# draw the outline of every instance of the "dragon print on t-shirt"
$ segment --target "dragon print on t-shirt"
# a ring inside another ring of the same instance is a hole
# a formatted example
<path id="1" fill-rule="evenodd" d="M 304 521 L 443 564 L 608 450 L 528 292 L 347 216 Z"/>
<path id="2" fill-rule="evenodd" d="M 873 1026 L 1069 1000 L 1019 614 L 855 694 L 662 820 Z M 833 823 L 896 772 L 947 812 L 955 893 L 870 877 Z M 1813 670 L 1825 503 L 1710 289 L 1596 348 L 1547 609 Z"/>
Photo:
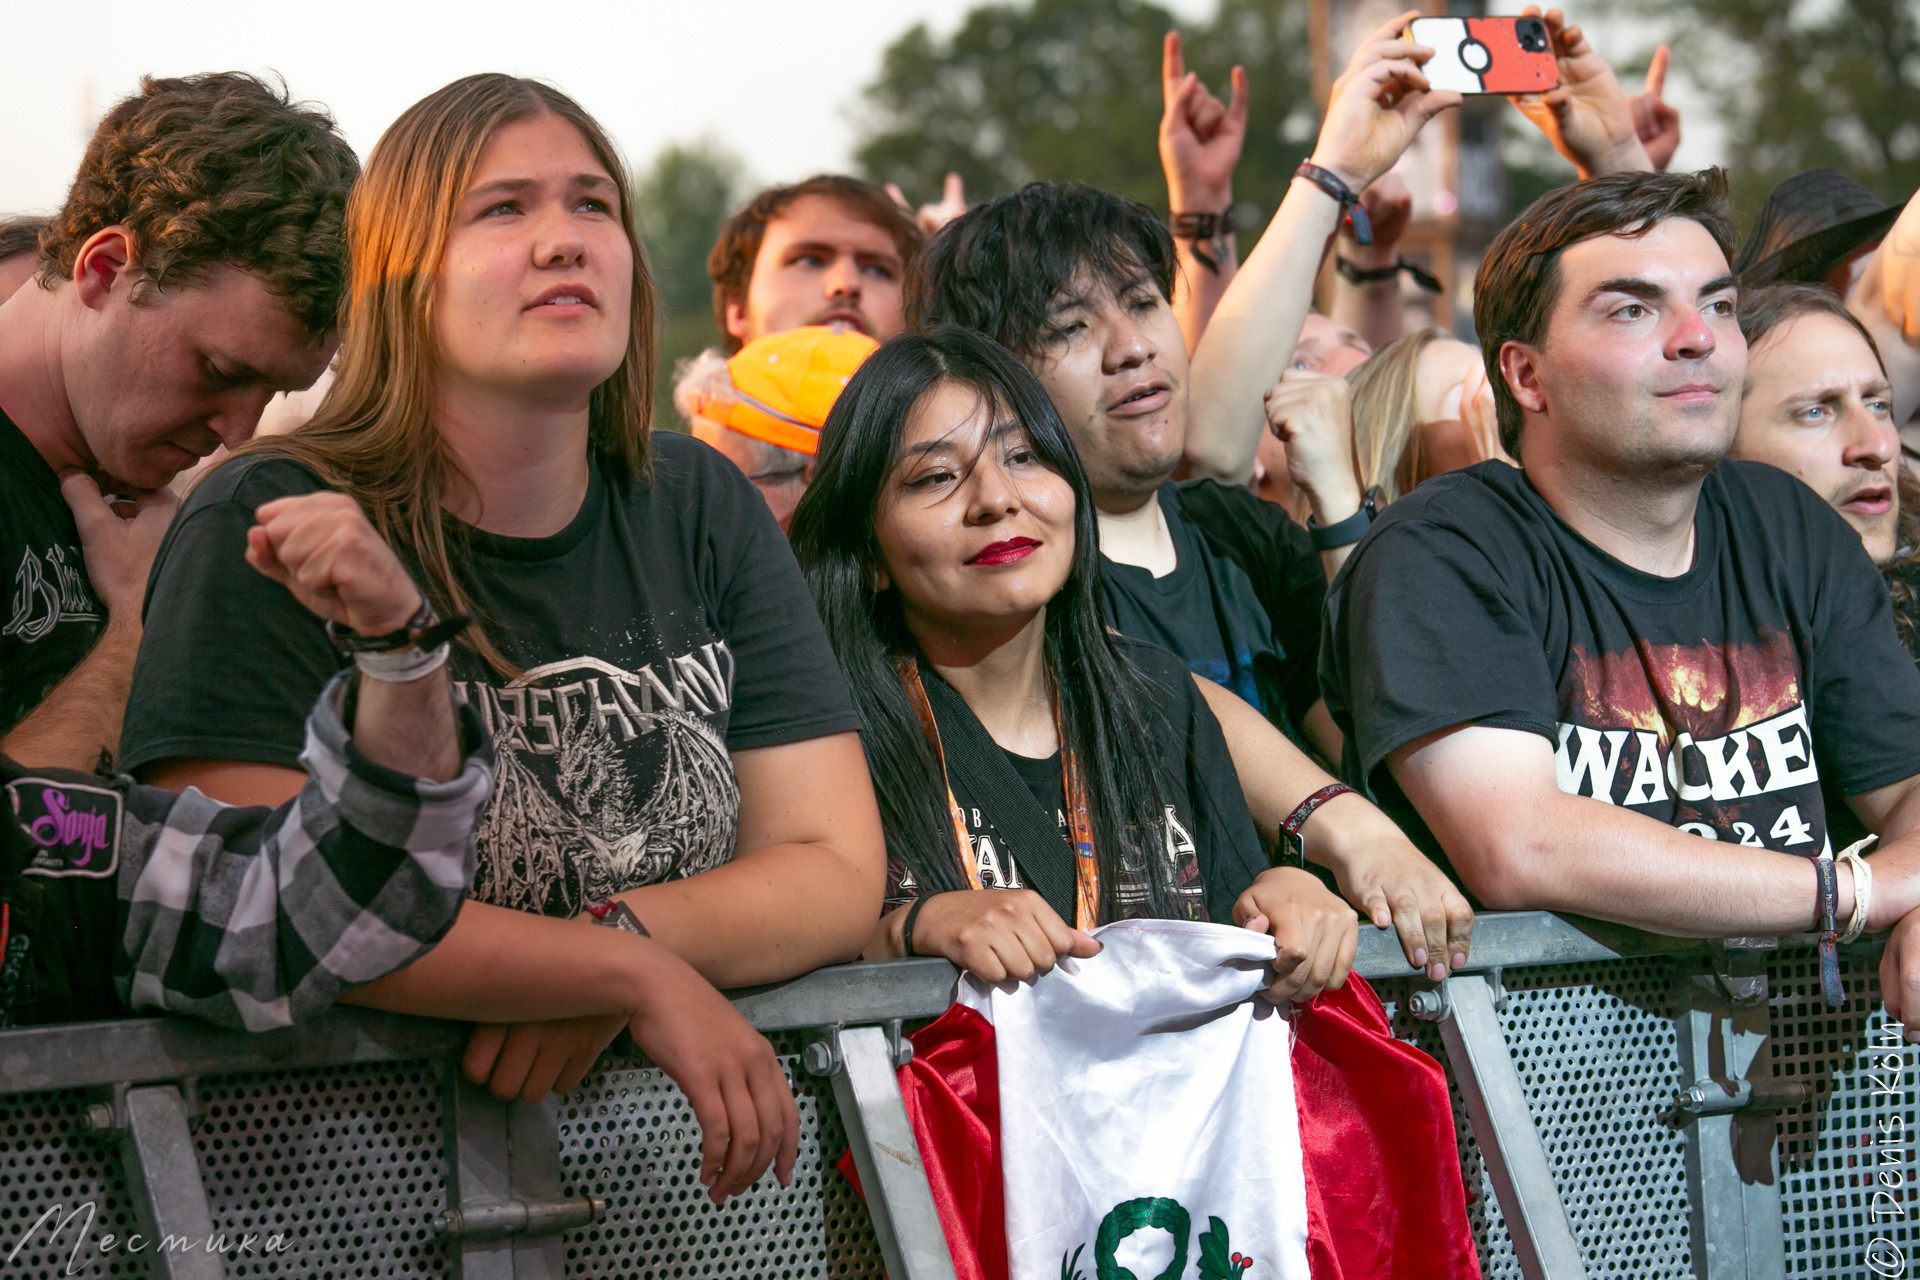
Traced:
<path id="1" fill-rule="evenodd" d="M 494 905 L 555 915 L 576 915 L 586 904 L 634 888 L 711 869 L 731 856 L 737 831 L 738 788 L 723 734 L 731 699 L 733 659 L 724 640 L 629 672 L 594 656 L 544 663 L 504 686 L 461 680 L 455 687 L 474 705 L 494 737 L 497 755 L 496 794 L 476 833 L 480 853 L 473 896 Z"/>

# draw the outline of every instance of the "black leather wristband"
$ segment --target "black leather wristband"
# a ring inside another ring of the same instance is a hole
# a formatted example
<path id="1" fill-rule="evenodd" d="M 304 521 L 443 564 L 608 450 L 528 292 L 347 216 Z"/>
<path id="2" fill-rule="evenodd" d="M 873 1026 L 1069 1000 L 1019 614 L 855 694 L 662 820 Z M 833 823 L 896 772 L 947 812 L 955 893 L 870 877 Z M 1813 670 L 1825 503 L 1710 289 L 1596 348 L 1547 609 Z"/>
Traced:
<path id="1" fill-rule="evenodd" d="M 1193 241 L 1195 258 L 1212 273 L 1219 274 L 1220 264 L 1227 256 L 1226 238 L 1234 233 L 1234 211 L 1230 206 L 1220 213 L 1176 213 L 1171 215 L 1168 226 L 1175 239 Z M 1200 249 L 1202 243 L 1212 243 L 1214 251 L 1212 256 Z"/>
<path id="2" fill-rule="evenodd" d="M 932 895 L 917 897 L 909 908 L 902 927 L 903 956 L 912 957 L 917 955 L 913 945 L 913 932 L 918 914 Z"/>

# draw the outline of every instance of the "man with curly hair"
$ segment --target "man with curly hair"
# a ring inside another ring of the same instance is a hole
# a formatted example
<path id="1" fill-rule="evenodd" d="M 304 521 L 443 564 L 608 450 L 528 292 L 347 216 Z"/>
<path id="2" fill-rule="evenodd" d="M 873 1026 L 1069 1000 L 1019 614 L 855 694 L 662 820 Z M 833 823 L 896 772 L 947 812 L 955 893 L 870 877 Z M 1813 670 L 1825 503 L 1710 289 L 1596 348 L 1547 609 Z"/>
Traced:
<path id="1" fill-rule="evenodd" d="M 243 73 L 215 73 L 180 79 L 150 79 L 100 121 L 63 206 L 39 237 L 36 275 L 0 308 L 0 752 L 39 764 L 88 769 L 115 748 L 135 654 L 146 575 L 175 503 L 165 488 L 174 475 L 219 447 L 249 439 L 270 396 L 311 385 L 332 358 L 346 266 L 341 224 L 359 163 L 327 114 Z"/>

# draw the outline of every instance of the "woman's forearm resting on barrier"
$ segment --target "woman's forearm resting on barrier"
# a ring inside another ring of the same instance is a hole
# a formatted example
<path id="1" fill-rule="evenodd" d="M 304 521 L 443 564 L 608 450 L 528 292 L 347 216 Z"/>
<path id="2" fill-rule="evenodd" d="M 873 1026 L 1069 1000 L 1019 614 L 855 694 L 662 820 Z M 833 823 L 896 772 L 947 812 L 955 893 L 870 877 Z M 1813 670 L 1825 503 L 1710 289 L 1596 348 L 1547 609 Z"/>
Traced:
<path id="1" fill-rule="evenodd" d="M 1396 927 L 1408 962 L 1438 980 L 1466 963 L 1474 914 L 1464 897 L 1440 869 L 1428 860 L 1384 814 L 1356 793 L 1330 799 L 1313 811 L 1299 831 L 1305 860 L 1333 871 L 1343 896 L 1378 928 Z M 1249 808 L 1265 843 L 1278 844 L 1282 826 L 1305 799 L 1336 781 L 1316 765 L 1251 705 L 1215 683 L 1194 677 L 1221 727 Z"/>
<path id="2" fill-rule="evenodd" d="M 739 831 L 733 860 L 698 875 L 642 887 L 619 895 L 652 935 L 717 985 L 731 987 L 782 980 L 824 965 L 854 960 L 868 940 L 884 894 L 885 848 L 877 808 L 858 735 L 848 733 L 733 753 L 741 794 Z"/>

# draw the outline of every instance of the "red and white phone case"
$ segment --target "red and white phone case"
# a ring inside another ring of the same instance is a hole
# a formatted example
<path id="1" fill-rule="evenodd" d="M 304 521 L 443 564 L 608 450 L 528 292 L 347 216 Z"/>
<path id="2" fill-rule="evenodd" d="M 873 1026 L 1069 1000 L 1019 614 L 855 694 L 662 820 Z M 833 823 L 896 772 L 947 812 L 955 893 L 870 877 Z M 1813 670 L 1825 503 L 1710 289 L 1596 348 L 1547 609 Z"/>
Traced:
<path id="1" fill-rule="evenodd" d="M 1550 48 L 1534 52 L 1522 46 L 1518 25 L 1524 18 L 1428 18 L 1414 20 L 1405 32 L 1409 41 L 1435 49 L 1435 55 L 1421 68 L 1434 89 L 1452 90 L 1465 94 L 1509 94 L 1542 92 L 1556 87 L 1559 81 L 1556 62 Z"/>

